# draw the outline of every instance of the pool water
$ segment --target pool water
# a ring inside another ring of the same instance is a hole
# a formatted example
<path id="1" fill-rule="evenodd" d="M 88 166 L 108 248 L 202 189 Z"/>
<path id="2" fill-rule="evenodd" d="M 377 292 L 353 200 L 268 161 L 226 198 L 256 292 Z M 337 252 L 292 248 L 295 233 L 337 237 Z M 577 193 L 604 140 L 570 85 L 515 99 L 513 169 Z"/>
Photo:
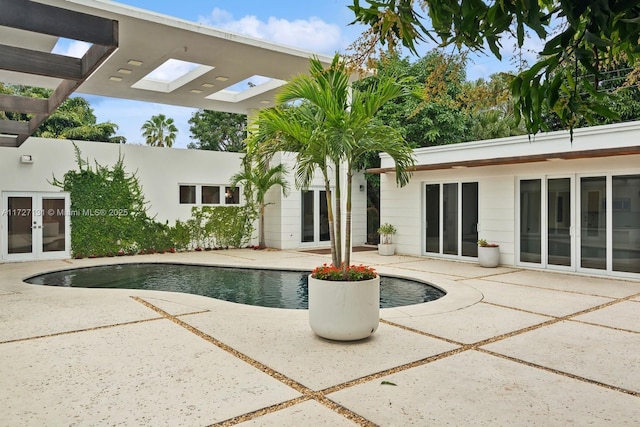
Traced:
<path id="1" fill-rule="evenodd" d="M 138 263 L 100 266 L 52 272 L 28 278 L 25 282 L 33 284 L 70 287 L 136 289 L 168 291 L 190 293 L 243 304 L 275 308 L 308 309 L 307 276 L 311 272 L 255 269 L 179 264 L 170 264 Z M 444 296 L 445 292 L 426 283 L 381 275 L 380 308 L 396 307 L 432 301 Z"/>

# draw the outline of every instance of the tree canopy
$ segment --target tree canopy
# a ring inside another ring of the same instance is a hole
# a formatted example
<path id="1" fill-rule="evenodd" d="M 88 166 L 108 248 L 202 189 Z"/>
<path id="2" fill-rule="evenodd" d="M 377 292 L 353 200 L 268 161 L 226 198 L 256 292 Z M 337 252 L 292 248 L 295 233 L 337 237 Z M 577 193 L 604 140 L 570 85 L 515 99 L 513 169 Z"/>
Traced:
<path id="1" fill-rule="evenodd" d="M 159 114 L 153 116 L 141 126 L 142 135 L 145 139 L 146 144 L 151 146 L 166 147 L 171 147 L 175 141 L 178 133 L 178 128 L 176 127 L 172 118 L 168 118 L 163 114 Z"/>
<path id="2" fill-rule="evenodd" d="M 441 52 L 434 51 L 413 62 L 408 58 L 400 58 L 396 55 L 386 55 L 378 61 L 377 71 L 374 75 L 354 83 L 354 87 L 364 89 L 378 84 L 380 80 L 392 78 L 398 80 L 402 79 L 406 87 L 413 95 L 400 97 L 382 106 L 375 116 L 378 121 L 399 130 L 407 142 L 413 147 L 420 147 L 456 143 L 468 140 L 468 115 L 461 104 L 463 92 L 465 88 L 464 55 L 445 58 Z"/>
<path id="3" fill-rule="evenodd" d="M 126 137 L 115 135 L 118 128 L 116 124 L 109 121 L 97 124 L 97 119 L 88 101 L 81 97 L 72 97 L 65 100 L 55 112 L 48 117 L 32 135 L 37 137 L 82 140 L 103 142 L 126 143 Z M 40 98 L 48 98 L 54 92 L 49 89 L 15 85 L 4 85 L 0 83 L 0 93 Z M 29 120 L 29 115 L 6 112 L 0 112 L 0 118 L 5 118 L 11 120 Z"/>
<path id="4" fill-rule="evenodd" d="M 563 127 L 573 128 L 582 118 L 591 122 L 603 117 L 614 119 L 620 117 L 610 109 L 611 93 L 601 85 L 611 67 L 624 61 L 632 68 L 637 67 L 640 33 L 640 4 L 636 1 L 614 0 L 585 0 L 578 2 L 567 0 L 507 0 L 503 1 L 481 0 L 364 0 L 369 6 L 361 6 L 359 0 L 354 0 L 350 8 L 355 12 L 355 21 L 369 25 L 371 34 L 379 41 L 392 47 L 400 43 L 416 54 L 416 43 L 430 39 L 442 46 L 452 45 L 482 52 L 489 50 L 496 58 L 503 59 L 500 50 L 505 39 L 512 37 L 519 48 L 523 47 L 527 32 L 532 32 L 545 41 L 544 47 L 538 52 L 538 62 L 520 72 L 510 84 L 515 106 L 514 113 L 517 120 L 523 119 L 528 131 L 534 133 L 549 128 L 543 117 L 545 111 L 552 112 Z M 430 20 L 430 28 L 426 28 L 421 11 L 426 12 Z"/>
<path id="5" fill-rule="evenodd" d="M 217 151 L 240 152 L 246 151 L 244 141 L 247 135 L 247 116 L 245 115 L 214 111 L 206 110 L 197 110 L 189 120 L 191 136 L 196 141 L 188 144 L 188 148 Z"/>

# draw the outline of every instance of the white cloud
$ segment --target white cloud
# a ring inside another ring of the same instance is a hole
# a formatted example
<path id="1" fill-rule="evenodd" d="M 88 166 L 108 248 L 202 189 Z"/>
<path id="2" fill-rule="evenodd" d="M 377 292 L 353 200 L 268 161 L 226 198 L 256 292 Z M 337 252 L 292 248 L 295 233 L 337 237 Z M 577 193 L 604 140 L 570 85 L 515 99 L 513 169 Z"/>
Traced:
<path id="1" fill-rule="evenodd" d="M 286 45 L 324 53 L 332 53 L 341 49 L 343 41 L 340 26 L 328 23 L 319 18 L 315 17 L 290 21 L 286 19 L 271 17 L 265 22 L 252 15 L 248 15 L 239 19 L 234 19 L 233 15 L 223 9 L 215 8 L 208 17 L 199 17 L 200 23 L 261 39 L 267 40 Z"/>

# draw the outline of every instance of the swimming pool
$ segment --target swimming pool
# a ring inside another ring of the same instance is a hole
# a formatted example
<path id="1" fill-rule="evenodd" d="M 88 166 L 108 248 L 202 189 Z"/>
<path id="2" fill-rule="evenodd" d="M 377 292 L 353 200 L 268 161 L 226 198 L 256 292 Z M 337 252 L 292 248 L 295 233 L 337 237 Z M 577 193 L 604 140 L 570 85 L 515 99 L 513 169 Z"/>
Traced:
<path id="1" fill-rule="evenodd" d="M 40 285 L 93 288 L 142 289 L 190 293 L 243 304 L 276 308 L 307 309 L 307 277 L 310 272 L 226 267 L 184 264 L 154 263 L 131 263 L 81 268 L 47 273 L 27 278 L 24 282 Z M 411 305 L 435 300 L 444 296 L 445 292 L 427 283 L 388 276 L 381 276 L 380 307 L 385 308 Z"/>

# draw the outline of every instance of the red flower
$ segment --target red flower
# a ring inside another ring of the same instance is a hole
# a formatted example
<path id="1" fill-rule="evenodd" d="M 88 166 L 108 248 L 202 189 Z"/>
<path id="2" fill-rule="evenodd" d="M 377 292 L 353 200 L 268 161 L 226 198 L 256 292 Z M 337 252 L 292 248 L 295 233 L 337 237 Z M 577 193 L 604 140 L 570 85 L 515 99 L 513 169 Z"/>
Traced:
<path id="1" fill-rule="evenodd" d="M 342 281 L 362 281 L 372 279 L 378 276 L 374 268 L 362 265 L 351 265 L 347 267 L 343 264 L 338 267 L 326 264 L 316 267 L 311 274 L 313 278 L 321 280 Z"/>

